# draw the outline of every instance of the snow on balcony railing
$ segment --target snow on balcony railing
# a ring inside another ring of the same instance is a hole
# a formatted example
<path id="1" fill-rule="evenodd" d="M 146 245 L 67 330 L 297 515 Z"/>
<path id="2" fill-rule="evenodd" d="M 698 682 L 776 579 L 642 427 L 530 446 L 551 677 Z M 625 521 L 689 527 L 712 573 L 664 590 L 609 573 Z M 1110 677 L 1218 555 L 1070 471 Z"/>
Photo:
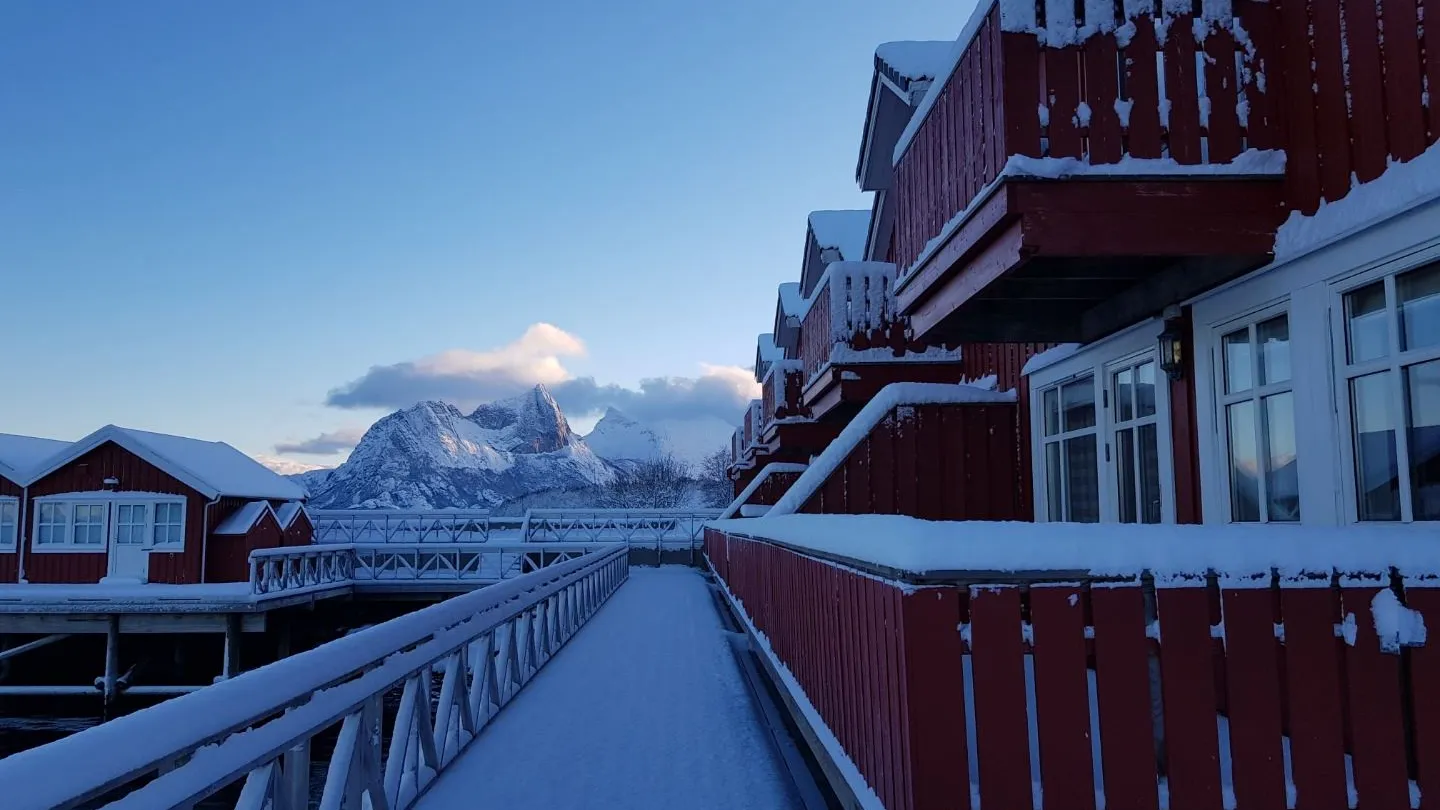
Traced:
<path id="1" fill-rule="evenodd" d="M 306 808 L 318 788 L 320 808 L 369 807 L 405 810 L 572 637 L 629 576 L 626 548 L 616 543 L 594 553 L 452 599 L 363 630 L 198 691 L 0 760 L 6 810 L 45 810 L 93 806 L 107 798 L 115 810 L 194 807 L 232 785 L 241 786 L 234 807 Z M 312 759 L 329 759 L 323 771 L 312 768 Z M 386 699 L 395 687 L 402 687 L 399 702 Z"/>
<path id="2" fill-rule="evenodd" d="M 318 544 L 328 543 L 423 542 L 454 542 L 463 543 L 486 542 L 491 538 L 491 518 L 487 510 L 463 510 L 309 509 L 314 527 L 314 542 Z"/>
<path id="3" fill-rule="evenodd" d="M 1427 741 L 1440 732 L 1440 716 L 1428 694 L 1440 671 L 1440 650 L 1426 632 L 1440 621 L 1440 553 L 1429 531 L 1384 527 L 1168 526 L 929 522 L 890 516 L 793 515 L 717 522 L 706 533 L 706 556 L 739 614 L 863 807 L 1026 807 L 1070 803 L 1153 808 L 1180 794 L 1210 806 L 1285 807 L 1298 795 L 1323 805 L 1416 807 L 1420 796 L 1440 788 L 1440 764 Z"/>
<path id="4" fill-rule="evenodd" d="M 807 382 L 829 362 L 832 350 L 836 345 L 867 349 L 874 342 L 887 343 L 889 329 L 898 322 L 894 297 L 895 265 L 881 262 L 833 262 L 827 268 L 801 313 L 801 358 Z"/>
<path id="5" fill-rule="evenodd" d="M 677 546 L 687 548 L 700 544 L 705 523 L 718 517 L 721 511 L 717 509 L 538 509 L 527 512 L 522 535 L 527 543 L 583 542 L 587 543 L 623 541 L 634 546 Z"/>
<path id="6" fill-rule="evenodd" d="M 717 519 L 724 520 L 736 517 L 740 512 L 742 507 L 749 503 L 758 491 L 771 482 L 772 477 L 777 478 L 784 476 L 798 476 L 804 472 L 807 465 L 796 463 L 772 462 L 763 467 L 741 493 L 719 514 Z"/>
<path id="7" fill-rule="evenodd" d="M 798 359 L 783 359 L 772 363 L 763 379 L 762 386 L 762 420 L 759 432 L 762 438 L 771 423 L 778 419 L 791 419 L 800 416 L 803 410 L 802 400 L 803 362 Z"/>
<path id="8" fill-rule="evenodd" d="M 932 85 L 896 145 L 893 194 L 897 202 L 895 255 L 903 279 L 985 198 L 1004 174 L 1049 177 L 1095 172 L 1158 176 L 1204 173 L 1271 174 L 1284 171 L 1283 155 L 1275 151 L 1236 161 L 1248 150 L 1277 150 L 1280 146 L 1278 93 L 1267 93 L 1268 80 L 1280 81 L 1277 14 L 1268 2 L 1205 0 L 1201 16 L 1192 16 L 1190 3 L 1164 3 L 1158 16 L 1149 2 L 1116 2 L 1086 2 L 1081 8 L 1071 0 L 982 0 L 956 43 L 951 69 Z M 1272 50 L 1265 58 L 1257 54 L 1260 43 Z"/>

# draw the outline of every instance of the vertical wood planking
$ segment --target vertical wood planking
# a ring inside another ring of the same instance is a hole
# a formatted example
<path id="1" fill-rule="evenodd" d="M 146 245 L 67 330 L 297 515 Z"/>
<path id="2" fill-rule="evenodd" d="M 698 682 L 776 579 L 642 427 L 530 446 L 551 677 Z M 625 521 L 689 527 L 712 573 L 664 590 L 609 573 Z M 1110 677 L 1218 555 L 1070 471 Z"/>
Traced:
<path id="1" fill-rule="evenodd" d="M 1088 150 L 1091 164 L 1108 164 L 1120 162 L 1123 146 L 1120 120 L 1114 105 L 1118 97 L 1117 50 L 1113 33 L 1092 36 L 1082 47 L 1085 69 L 1085 99 L 1091 111 L 1088 133 Z M 1087 26 L 1096 23 L 1087 19 Z"/>
<path id="2" fill-rule="evenodd" d="M 878 514 L 896 514 L 896 507 L 895 440 L 892 430 L 882 429 L 872 432 L 868 445 L 871 460 L 872 504 L 874 512 Z"/>
<path id="3" fill-rule="evenodd" d="M 1338 800 L 1346 791 L 1342 706 L 1341 669 L 1334 629 L 1338 617 L 1334 591 L 1329 588 L 1292 588 L 1282 588 L 1282 605 L 1285 633 L 1286 680 L 1293 780 L 1299 796 L 1331 798 L 1332 806 L 1348 806 Z M 1325 806 L 1323 798 L 1317 798 L 1313 806 Z M 1308 799 L 1300 805 L 1303 810 L 1311 804 Z"/>
<path id="4" fill-rule="evenodd" d="M 1095 792 L 1089 710 L 1088 674 L 1084 633 L 1085 623 L 1081 588 L 1074 586 L 1035 586 L 1029 591 L 1034 639 L 1034 677 L 1042 794 L 1051 797 L 1064 797 L 1065 806 L 1083 810 L 1095 808 Z"/>
<path id="5" fill-rule="evenodd" d="M 917 454 L 915 476 L 913 485 L 917 496 L 917 509 L 914 515 L 923 519 L 936 520 L 943 519 L 942 511 L 945 507 L 946 495 L 941 464 L 943 433 L 942 415 L 947 408 L 933 405 L 921 405 L 914 408 L 915 418 L 911 426 L 917 440 Z"/>
<path id="6" fill-rule="evenodd" d="M 1410 807 L 1406 769 L 1405 731 L 1400 696 L 1399 655 L 1381 653 L 1369 604 L 1380 588 L 1366 587 L 1346 587 L 1340 592 L 1347 623 L 1354 616 L 1355 642 L 1345 653 L 1354 767 L 1354 780 L 1361 804 L 1367 810 Z"/>
<path id="7" fill-rule="evenodd" d="M 1204 43 L 1206 91 L 1209 100 L 1208 131 L 1208 163 L 1224 163 L 1233 160 L 1241 150 L 1241 131 L 1236 105 L 1238 95 L 1235 62 L 1236 43 L 1233 34 L 1224 27 L 1209 31 Z"/>
<path id="8" fill-rule="evenodd" d="M 1376 12 L 1381 0 L 1346 3 L 1344 10 L 1345 22 L 1344 37 L 1348 45 L 1349 69 L 1349 94 L 1347 98 L 1352 126 L 1352 150 L 1354 170 L 1359 180 L 1365 182 L 1374 179 L 1384 172 L 1387 161 L 1385 96 L 1387 91 L 1383 80 Z"/>
<path id="9" fill-rule="evenodd" d="M 1040 57 L 1034 36 L 1028 34 L 1001 32 L 1000 37 L 1004 73 L 1002 88 L 1004 109 L 1005 147 L 1002 154 L 1041 157 L 1038 106 L 1041 102 L 1040 95 L 1039 61 Z"/>
<path id="10" fill-rule="evenodd" d="M 1158 786 L 1155 762 L 1144 600 L 1143 593 L 1138 583 L 1132 586 L 1095 588 L 1091 595 L 1093 616 L 1102 772 L 1107 807 L 1123 807 L 1135 810 L 1155 810 L 1158 806 Z"/>
<path id="11" fill-rule="evenodd" d="M 1020 591 L 1011 587 L 974 587 L 970 591 L 972 667 L 981 807 L 1032 808 L 1024 651 L 1021 632 Z"/>
<path id="12" fill-rule="evenodd" d="M 1165 735 L 1171 803 L 1171 810 L 1219 810 L 1222 806 L 1215 686 L 1212 662 L 1209 595 L 1202 582 L 1200 587 L 1156 587 L 1162 635 L 1160 656 Z"/>
<path id="13" fill-rule="evenodd" d="M 1341 53 L 1341 12 L 1338 2 L 1318 2 L 1313 5 L 1313 39 L 1310 60 L 1314 64 L 1313 86 L 1317 88 L 1314 102 L 1318 139 L 1321 193 L 1324 199 L 1333 201 L 1344 196 L 1349 190 L 1352 163 L 1350 149 L 1350 125 L 1345 96 L 1345 86 Z M 1287 73 L 1287 87 L 1295 87 L 1293 80 L 1304 81 L 1304 72 L 1292 77 Z M 1290 130 L 1292 137 L 1298 127 L 1292 124 Z"/>
<path id="14" fill-rule="evenodd" d="M 1159 82 L 1156 60 L 1158 46 L 1153 26 L 1140 24 L 1120 56 L 1125 66 L 1124 96 L 1132 103 L 1127 130 L 1129 155 L 1139 158 L 1158 158 L 1162 156 L 1162 129 L 1159 114 Z"/>
<path id="15" fill-rule="evenodd" d="M 1080 101 L 1079 48 L 1073 47 L 1042 49 L 1048 103 L 1050 107 L 1048 131 L 1048 155 L 1054 157 L 1083 157 L 1081 136 L 1076 122 L 1077 106 Z"/>
<path id="16" fill-rule="evenodd" d="M 1320 109 L 1312 84 L 1310 20 L 1305 3 L 1282 3 L 1279 8 L 1280 38 L 1283 69 L 1264 69 L 1268 86 L 1283 86 L 1286 163 L 1286 198 L 1289 205 L 1307 214 L 1315 212 L 1322 195 L 1320 144 L 1318 132 L 1323 118 L 1325 126 L 1335 126 L 1332 108 Z"/>
<path id="17" fill-rule="evenodd" d="M 912 406 L 899 406 L 893 415 L 882 422 L 882 433 L 887 430 L 895 436 L 895 461 L 891 487 L 896 494 L 896 511 L 900 514 L 915 515 L 917 505 L 917 496 L 913 483 L 916 472 L 918 447 Z"/>
<path id="18" fill-rule="evenodd" d="M 1285 148 L 1282 114 L 1285 85 L 1280 35 L 1279 11 L 1273 4 L 1244 1 L 1236 7 L 1235 12 L 1248 36 L 1251 44 L 1244 56 L 1248 70 L 1241 84 L 1249 108 L 1248 121 L 1245 125 L 1248 147 L 1258 149 Z M 1314 133 L 1310 131 L 1307 136 L 1313 144 Z M 1307 109 L 1305 113 L 1313 118 L 1313 111 Z"/>
<path id="19" fill-rule="evenodd" d="M 901 657 L 905 700 L 903 708 L 907 732 L 905 747 L 910 779 L 911 806 L 917 810 L 950 810 L 970 808 L 968 761 L 961 640 L 956 630 L 960 617 L 959 592 L 952 588 L 929 588 L 904 595 L 901 600 Z"/>
<path id="20" fill-rule="evenodd" d="M 1434 88 L 1434 92 L 1440 92 L 1440 25 L 1433 24 L 1440 20 L 1440 0 L 1421 0 L 1420 8 L 1423 12 L 1424 19 L 1430 22 L 1425 28 L 1421 42 L 1425 55 L 1424 75 L 1425 87 Z M 1440 104 L 1432 103 L 1425 105 L 1426 130 L 1426 145 L 1435 143 L 1440 137 Z"/>
<path id="21" fill-rule="evenodd" d="M 1390 157 L 1404 161 L 1419 155 L 1426 147 L 1424 111 L 1422 104 L 1422 71 L 1420 62 L 1419 39 L 1393 35 L 1384 39 L 1383 51 L 1386 118 L 1388 128 L 1387 137 Z M 1416 31 L 1418 27 L 1416 0 L 1380 0 L 1386 32 Z"/>
<path id="22" fill-rule="evenodd" d="M 1267 589 L 1223 589 L 1224 618 L 1230 739 L 1233 763 L 1236 800 L 1240 807 L 1283 807 L 1286 801 L 1282 745 L 1281 694 L 1276 652 L 1271 592 Z"/>
<path id="23" fill-rule="evenodd" d="M 877 737 L 874 718 L 875 690 L 872 654 L 873 647 L 871 613 L 866 586 L 867 578 L 858 574 L 851 577 L 851 597 L 856 607 L 856 625 L 858 640 L 856 664 L 858 669 L 859 700 L 858 713 L 860 741 L 861 766 L 867 782 L 878 792 L 881 785 L 878 765 L 879 759 L 875 744 Z"/>
<path id="24" fill-rule="evenodd" d="M 988 88 L 989 113 L 988 118 L 989 128 L 987 133 L 989 150 L 987 180 L 997 176 L 1009 153 L 1006 150 L 1006 122 L 1010 113 L 1005 106 L 1005 66 L 1002 45 L 1002 35 L 998 21 L 998 5 L 987 18 L 984 30 L 988 48 L 986 68 L 989 73 Z"/>
<path id="25" fill-rule="evenodd" d="M 1200 113 L 1196 69 L 1196 55 L 1197 47 L 1192 30 L 1193 15 L 1176 15 L 1170 20 L 1169 33 L 1164 46 L 1165 91 L 1169 101 L 1168 140 L 1171 158 L 1182 164 L 1191 165 L 1202 163 Z"/>
<path id="26" fill-rule="evenodd" d="M 871 441 L 867 440 L 860 443 L 846 461 L 846 476 L 847 502 L 855 513 L 869 514 L 874 512 L 873 506 L 870 452 Z"/>
<path id="27" fill-rule="evenodd" d="M 879 794 L 883 797 L 893 794 L 895 776 L 890 763 L 890 755 L 893 744 L 888 726 L 887 697 L 893 689 L 893 682 L 888 680 L 884 650 L 886 629 L 884 609 L 887 586 L 873 579 L 867 578 L 863 582 L 867 592 L 867 605 L 871 630 L 870 661 L 872 677 L 872 715 L 874 719 L 874 761 L 880 787 Z"/>
<path id="28" fill-rule="evenodd" d="M 887 766 L 892 774 L 890 794 L 885 797 L 887 807 L 903 807 L 904 784 L 908 778 L 904 770 L 902 744 L 903 732 L 899 710 L 900 688 L 898 658 L 898 604 L 901 591 L 896 587 L 886 587 L 881 590 L 885 628 L 884 639 L 884 676 L 887 687 L 885 695 L 886 737 L 888 757 Z"/>
<path id="29" fill-rule="evenodd" d="M 1433 686 L 1440 682 L 1440 644 L 1430 641 L 1424 645 L 1410 649 L 1409 655 L 1411 711 L 1414 723 L 1416 772 L 1416 780 L 1423 796 L 1440 796 L 1440 691 Z M 1406 585 L 1406 606 L 1421 613 L 1427 628 L 1440 628 L 1440 588 Z"/>

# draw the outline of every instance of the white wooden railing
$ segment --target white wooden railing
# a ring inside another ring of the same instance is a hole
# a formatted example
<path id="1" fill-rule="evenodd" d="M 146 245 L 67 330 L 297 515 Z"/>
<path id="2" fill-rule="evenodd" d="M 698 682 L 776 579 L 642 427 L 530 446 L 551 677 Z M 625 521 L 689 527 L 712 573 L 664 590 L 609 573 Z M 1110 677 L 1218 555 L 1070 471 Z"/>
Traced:
<path id="1" fill-rule="evenodd" d="M 65 739 L 0 760 L 0 777 L 6 810 L 46 810 L 98 806 L 113 810 L 159 810 L 190 807 L 213 796 L 240 810 L 304 810 L 312 796 L 311 769 L 312 741 L 340 728 L 320 790 L 319 808 L 405 810 L 585 623 L 628 577 L 627 547 L 612 543 L 601 550 L 425 608 L 193 693 L 86 730 Z M 397 687 L 402 691 L 397 705 L 382 698 Z"/>
<path id="2" fill-rule="evenodd" d="M 695 548 L 702 544 L 704 527 L 707 522 L 718 518 L 722 510 L 714 509 L 674 510 L 612 510 L 537 509 L 527 512 L 522 532 L 526 542 L 595 542 L 622 541 L 634 546 Z"/>
<path id="3" fill-rule="evenodd" d="M 257 596 L 273 596 L 341 586 L 377 586 L 421 583 L 498 582 L 578 557 L 603 547 L 595 543 L 571 543 L 541 547 L 519 543 L 482 544 L 386 543 L 382 542 L 315 545 L 258 550 L 250 554 L 250 592 Z"/>
<path id="4" fill-rule="evenodd" d="M 494 532 L 517 532 L 522 521 L 518 518 L 493 518 L 486 510 L 432 510 L 422 511 L 379 509 L 354 509 L 338 510 L 312 509 L 308 512 L 314 526 L 314 543 L 465 543 L 488 542 Z"/>

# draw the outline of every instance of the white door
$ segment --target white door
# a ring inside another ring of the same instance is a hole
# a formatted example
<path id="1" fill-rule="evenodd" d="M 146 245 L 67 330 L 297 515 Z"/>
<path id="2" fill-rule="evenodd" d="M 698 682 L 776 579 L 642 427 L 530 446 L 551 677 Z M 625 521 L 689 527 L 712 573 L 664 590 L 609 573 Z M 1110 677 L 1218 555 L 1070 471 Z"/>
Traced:
<path id="1" fill-rule="evenodd" d="M 114 505 L 113 535 L 110 542 L 109 577 L 119 580 L 132 580 L 144 582 L 148 579 L 149 537 L 148 533 L 150 504 L 130 504 L 120 503 Z"/>

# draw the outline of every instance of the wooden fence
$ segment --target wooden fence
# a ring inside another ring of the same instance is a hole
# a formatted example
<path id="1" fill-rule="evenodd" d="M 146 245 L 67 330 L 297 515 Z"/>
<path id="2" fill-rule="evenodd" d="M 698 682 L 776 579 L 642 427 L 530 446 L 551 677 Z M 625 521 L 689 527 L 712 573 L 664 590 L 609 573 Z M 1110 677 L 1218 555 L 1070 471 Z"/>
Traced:
<path id="1" fill-rule="evenodd" d="M 706 537 L 707 558 L 754 630 L 760 633 L 873 791 L 887 808 L 1004 807 L 1048 806 L 1149 808 L 1308 807 L 1409 808 L 1418 796 L 1440 796 L 1440 648 L 1390 628 L 1396 618 L 1420 614 L 1432 629 L 1440 620 L 1440 591 L 1430 583 L 1404 583 L 1394 572 L 1297 582 L 1266 575 L 1241 583 L 1194 579 L 1155 584 L 1146 579 L 1103 581 L 1073 572 L 1021 577 L 970 572 L 922 579 L 852 560 L 829 559 L 780 543 L 711 530 Z M 1377 633 L 1376 611 L 1389 636 Z"/>

